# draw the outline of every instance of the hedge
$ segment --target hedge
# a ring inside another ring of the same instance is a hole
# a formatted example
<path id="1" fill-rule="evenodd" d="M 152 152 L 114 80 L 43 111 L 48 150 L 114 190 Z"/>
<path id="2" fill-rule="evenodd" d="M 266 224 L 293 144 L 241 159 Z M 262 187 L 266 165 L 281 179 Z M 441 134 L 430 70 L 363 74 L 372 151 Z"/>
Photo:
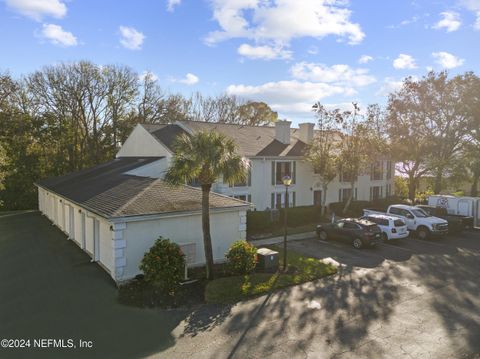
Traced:
<path id="1" fill-rule="evenodd" d="M 404 200 L 394 196 L 390 197 L 384 198 L 373 201 L 352 201 L 346 213 L 342 213 L 346 202 L 334 202 L 329 204 L 329 212 L 334 213 L 338 216 L 346 217 L 358 217 L 363 215 L 363 209 L 368 208 L 372 208 L 377 209 L 381 211 L 386 211 L 389 205 L 396 204 L 409 204 Z"/>
<path id="2" fill-rule="evenodd" d="M 279 209 L 281 210 L 251 211 L 247 212 L 247 235 L 262 233 L 266 233 L 272 231 L 279 223 L 283 225 L 284 221 L 285 209 Z M 288 208 L 288 212 L 287 223 L 289 227 L 296 227 L 313 223 L 318 223 L 321 219 L 321 208 L 318 206 L 301 206 L 297 207 Z"/>

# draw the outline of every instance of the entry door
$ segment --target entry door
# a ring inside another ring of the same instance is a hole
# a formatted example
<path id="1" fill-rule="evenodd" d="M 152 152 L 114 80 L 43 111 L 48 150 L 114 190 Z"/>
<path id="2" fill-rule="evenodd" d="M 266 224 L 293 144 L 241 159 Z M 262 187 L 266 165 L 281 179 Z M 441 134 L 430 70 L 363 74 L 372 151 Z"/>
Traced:
<path id="1" fill-rule="evenodd" d="M 313 204 L 316 206 L 321 206 L 322 204 L 322 191 L 320 190 L 315 190 L 313 193 Z"/>
<path id="2" fill-rule="evenodd" d="M 100 249 L 99 242 L 100 230 L 99 226 L 100 224 L 98 220 L 96 219 L 94 219 L 94 238 L 93 236 L 94 242 L 94 249 L 92 261 L 98 261 L 100 257 Z"/>
<path id="3" fill-rule="evenodd" d="M 74 239 L 75 235 L 74 216 L 74 208 L 70 206 L 69 207 L 69 235 L 70 239 Z"/>
<path id="4" fill-rule="evenodd" d="M 81 248 L 85 250 L 86 248 L 86 217 L 84 212 L 82 210 L 81 217 L 81 239 L 80 237 L 81 243 Z"/>

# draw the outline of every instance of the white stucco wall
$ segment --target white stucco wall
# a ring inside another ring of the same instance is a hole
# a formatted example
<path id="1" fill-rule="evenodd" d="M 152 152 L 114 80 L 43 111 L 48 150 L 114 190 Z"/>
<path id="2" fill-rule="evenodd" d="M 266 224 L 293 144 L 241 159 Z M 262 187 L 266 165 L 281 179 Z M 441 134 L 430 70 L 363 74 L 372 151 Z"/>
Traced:
<path id="1" fill-rule="evenodd" d="M 140 156 L 138 157 L 160 156 L 171 157 L 170 151 L 157 140 L 142 126 L 138 124 L 124 143 L 119 151 L 115 157 L 133 157 Z"/>
<path id="2" fill-rule="evenodd" d="M 117 280 L 124 280 L 132 278 L 141 272 L 139 269 L 140 261 L 159 236 L 169 239 L 180 245 L 195 244 L 195 263 L 192 265 L 200 265 L 205 263 L 201 218 L 201 214 L 191 214 L 171 217 L 165 217 L 154 220 L 147 220 L 139 222 L 128 222 L 121 236 L 121 241 L 125 242 L 124 254 L 125 258 L 125 265 L 118 273 Z M 245 239 L 246 229 L 246 210 L 239 210 L 220 212 L 211 211 L 211 231 L 214 261 L 223 261 L 225 254 L 232 243 L 237 240 L 241 239 Z"/>
<path id="3" fill-rule="evenodd" d="M 237 195 L 251 195 L 251 200 L 257 210 L 264 210 L 271 207 L 271 193 L 284 193 L 286 188 L 282 185 L 272 185 L 272 180 L 271 167 L 273 161 L 279 161 L 283 162 L 289 160 L 268 158 L 254 158 L 250 160 L 251 162 L 251 187 L 230 187 L 220 182 L 213 187 L 214 191 L 230 196 Z M 290 197 L 289 198 L 291 204 L 293 197 L 292 192 L 295 192 L 295 206 L 302 206 L 313 205 L 314 197 L 314 191 L 318 190 L 322 190 L 321 179 L 319 175 L 315 174 L 312 168 L 307 162 L 300 160 L 290 160 L 290 162 L 296 161 L 296 183 L 291 185 L 289 188 Z M 358 200 L 370 200 L 370 187 L 377 186 L 383 186 L 383 196 L 385 197 L 387 184 L 391 185 L 392 195 L 394 188 L 393 171 L 391 179 L 386 180 L 386 161 L 383 162 L 384 168 L 383 180 L 370 180 L 370 174 L 364 175 L 359 177 L 355 185 Z M 327 204 L 339 201 L 339 190 L 345 188 L 350 188 L 350 183 L 346 182 L 340 182 L 338 177 L 329 184 L 326 201 Z M 326 195 L 322 192 L 322 196 Z"/>

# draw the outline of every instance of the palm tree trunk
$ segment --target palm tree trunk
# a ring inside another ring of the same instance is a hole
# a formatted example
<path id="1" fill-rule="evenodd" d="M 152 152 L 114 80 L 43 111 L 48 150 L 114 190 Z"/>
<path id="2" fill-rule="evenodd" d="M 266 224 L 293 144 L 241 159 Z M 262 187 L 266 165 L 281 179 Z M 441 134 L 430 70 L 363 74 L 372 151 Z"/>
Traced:
<path id="1" fill-rule="evenodd" d="M 202 190 L 202 225 L 203 233 L 204 249 L 206 261 L 206 273 L 207 279 L 213 279 L 213 264 L 214 266 L 212 246 L 210 231 L 209 201 L 209 195 L 211 188 L 211 184 L 206 184 L 201 186 Z"/>
<path id="2" fill-rule="evenodd" d="M 353 200 L 354 192 L 355 182 L 352 182 L 350 183 L 351 187 L 351 192 L 349 197 L 343 209 L 343 214 L 346 214 Z"/>
<path id="3" fill-rule="evenodd" d="M 414 203 L 416 191 L 416 179 L 411 175 L 410 174 L 408 183 L 409 195 L 409 199 Z"/>

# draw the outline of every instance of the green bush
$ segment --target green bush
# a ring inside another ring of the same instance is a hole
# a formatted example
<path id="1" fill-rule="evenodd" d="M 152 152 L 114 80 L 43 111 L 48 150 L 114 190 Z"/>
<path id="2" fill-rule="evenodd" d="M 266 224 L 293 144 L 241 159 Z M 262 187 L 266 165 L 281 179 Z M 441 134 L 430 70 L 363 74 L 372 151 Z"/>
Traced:
<path id="1" fill-rule="evenodd" d="M 240 240 L 233 243 L 229 249 L 228 253 L 226 255 L 228 262 L 229 269 L 235 274 L 247 274 L 253 271 L 256 265 L 257 255 L 257 248 L 246 241 Z"/>
<path id="2" fill-rule="evenodd" d="M 278 210 L 276 218 L 274 215 L 275 212 L 271 210 L 261 211 L 251 211 L 247 212 L 247 235 L 251 235 L 271 232 L 280 225 L 283 226 L 284 221 L 285 209 Z M 298 207 L 289 207 L 288 210 L 287 222 L 289 227 L 296 227 L 320 222 L 322 220 L 321 215 L 321 208 L 318 206 L 300 206 Z"/>
<path id="3" fill-rule="evenodd" d="M 167 294 L 173 296 L 183 278 L 185 265 L 185 257 L 178 245 L 163 237 L 159 237 L 149 251 L 145 253 L 139 268 L 144 272 L 145 280 L 158 287 Z"/>

